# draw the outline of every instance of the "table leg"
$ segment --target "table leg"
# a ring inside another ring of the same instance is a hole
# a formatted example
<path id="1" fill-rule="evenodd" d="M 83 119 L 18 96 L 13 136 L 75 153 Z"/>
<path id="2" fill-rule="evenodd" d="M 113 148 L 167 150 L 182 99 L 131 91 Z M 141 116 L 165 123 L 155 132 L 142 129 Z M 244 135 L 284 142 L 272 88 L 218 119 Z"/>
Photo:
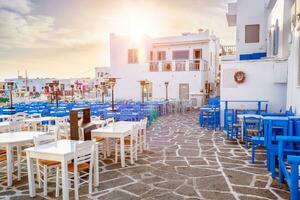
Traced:
<path id="1" fill-rule="evenodd" d="M 124 141 L 124 137 L 120 137 L 120 147 L 121 161 L 121 167 L 125 167 L 125 148 Z"/>
<path id="2" fill-rule="evenodd" d="M 99 186 L 99 159 L 98 161 L 99 157 L 99 146 L 97 143 L 95 146 L 95 152 L 94 167 L 94 182 L 95 186 Z"/>
<path id="3" fill-rule="evenodd" d="M 30 197 L 32 197 L 36 196 L 35 183 L 34 177 L 33 160 L 34 159 L 30 158 L 29 153 L 26 153 L 27 161 L 28 178 L 29 190 Z"/>
<path id="4" fill-rule="evenodd" d="M 110 157 L 111 153 L 110 148 L 110 139 L 108 138 L 106 138 L 106 152 L 108 157 Z"/>
<path id="5" fill-rule="evenodd" d="M 241 125 L 241 141 L 244 141 L 244 125 L 243 120 L 240 121 Z"/>
<path id="6" fill-rule="evenodd" d="M 68 178 L 68 163 L 66 161 L 62 161 L 61 163 L 62 173 L 62 182 L 63 198 L 64 200 L 68 200 L 69 198 L 69 193 Z"/>
<path id="7" fill-rule="evenodd" d="M 12 186 L 13 178 L 13 157 L 12 146 L 8 144 L 6 148 L 7 158 L 7 184 L 8 186 Z"/>

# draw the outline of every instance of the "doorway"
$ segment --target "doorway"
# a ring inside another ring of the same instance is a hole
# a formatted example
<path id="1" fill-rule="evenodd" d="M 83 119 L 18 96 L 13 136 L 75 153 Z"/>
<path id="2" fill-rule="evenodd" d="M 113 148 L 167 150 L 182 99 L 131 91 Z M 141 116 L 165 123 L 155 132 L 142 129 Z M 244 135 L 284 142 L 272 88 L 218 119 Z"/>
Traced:
<path id="1" fill-rule="evenodd" d="M 182 100 L 189 100 L 189 84 L 185 83 L 181 83 L 183 84 L 179 84 L 179 99 Z"/>
<path id="2" fill-rule="evenodd" d="M 194 49 L 194 70 L 200 70 L 200 61 L 202 58 L 202 49 Z"/>

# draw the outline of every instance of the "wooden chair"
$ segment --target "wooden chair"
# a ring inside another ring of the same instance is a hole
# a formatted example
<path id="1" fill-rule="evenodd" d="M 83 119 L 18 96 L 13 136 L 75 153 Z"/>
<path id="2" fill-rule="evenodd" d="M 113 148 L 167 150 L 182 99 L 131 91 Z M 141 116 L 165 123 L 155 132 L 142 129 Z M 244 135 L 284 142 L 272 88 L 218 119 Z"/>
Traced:
<path id="1" fill-rule="evenodd" d="M 86 141 L 84 142 L 75 146 L 74 155 L 74 161 L 68 165 L 68 171 L 70 175 L 70 181 L 74 183 L 74 188 L 70 187 L 71 190 L 74 190 L 75 194 L 75 199 L 78 200 L 79 198 L 79 189 L 82 184 L 87 183 L 88 183 L 89 193 L 90 194 L 92 193 L 93 175 L 94 158 L 95 150 L 94 152 L 95 146 L 95 142 L 93 141 Z M 59 190 L 58 190 L 60 186 L 59 178 L 59 174 L 58 172 L 56 181 L 57 179 L 56 185 L 58 186 L 56 189 L 56 197 L 60 196 L 59 195 Z"/>
<path id="2" fill-rule="evenodd" d="M 142 151 L 148 149 L 147 138 L 147 129 L 146 131 L 147 127 L 147 120 L 149 119 L 145 118 L 140 121 L 140 125 L 138 133 L 139 148 L 141 153 L 144 152 Z"/>
<path id="3" fill-rule="evenodd" d="M 38 159 L 36 164 L 37 166 L 37 175 L 39 184 L 39 188 L 41 188 L 43 182 L 43 192 L 44 196 L 47 196 L 47 188 L 48 180 L 54 178 L 55 178 L 55 174 L 53 174 L 53 169 L 56 169 L 56 177 L 60 167 L 60 162 L 48 160 L 44 160 Z M 53 142 L 57 140 L 57 136 L 53 135 L 51 135 L 45 134 L 47 135 L 43 135 L 36 137 L 34 137 L 34 145 L 37 146 Z"/>
<path id="4" fill-rule="evenodd" d="M 130 159 L 130 163 L 133 164 L 134 164 L 134 160 L 137 160 L 138 141 L 138 126 L 136 125 L 134 125 L 131 130 L 131 133 L 130 138 L 125 138 L 124 141 L 125 149 L 125 153 L 128 152 L 129 152 Z M 115 161 L 117 164 L 119 154 L 120 144 L 121 143 L 119 140 L 115 142 Z"/>

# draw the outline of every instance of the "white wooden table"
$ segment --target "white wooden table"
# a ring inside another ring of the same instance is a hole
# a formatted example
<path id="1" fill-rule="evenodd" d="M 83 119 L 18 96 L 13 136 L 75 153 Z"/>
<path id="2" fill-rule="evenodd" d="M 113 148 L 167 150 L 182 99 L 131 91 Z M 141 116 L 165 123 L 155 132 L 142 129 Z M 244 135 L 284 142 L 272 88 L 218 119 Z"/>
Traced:
<path id="1" fill-rule="evenodd" d="M 7 132 L 10 124 L 9 121 L 3 121 L 5 122 L 0 122 L 0 132 Z"/>
<path id="2" fill-rule="evenodd" d="M 8 186 L 12 186 L 13 174 L 13 153 L 12 148 L 16 146 L 21 146 L 28 143 L 33 142 L 33 138 L 40 135 L 45 134 L 44 132 L 23 131 L 22 131 L 21 132 L 5 133 L 0 134 L 0 146 L 6 147 L 7 161 L 7 184 Z"/>
<path id="3" fill-rule="evenodd" d="M 66 140 L 60 140 L 55 142 L 43 145 L 37 147 L 33 147 L 25 149 L 27 158 L 28 178 L 29 184 L 29 188 L 30 196 L 32 197 L 36 196 L 34 176 L 33 161 L 35 159 L 44 159 L 56 161 L 61 162 L 62 176 L 62 180 L 63 200 L 69 200 L 69 194 L 68 171 L 68 163 L 74 159 L 74 155 L 75 145 L 83 142 L 84 141 Z M 99 184 L 99 176 L 98 147 L 98 143 L 95 148 L 94 167 L 94 183 L 97 187 Z"/>
<path id="4" fill-rule="evenodd" d="M 239 118 L 239 122 L 241 125 L 241 139 L 243 142 L 244 138 L 244 121 L 243 123 L 244 117 L 247 118 L 255 118 L 260 119 L 264 117 L 262 115 L 254 114 L 240 114 L 238 115 L 237 116 L 238 120 Z"/>
<path id="5" fill-rule="evenodd" d="M 133 125 L 129 123 L 116 122 L 102 128 L 96 129 L 91 131 L 91 136 L 92 138 L 97 137 L 102 137 L 107 139 L 111 138 L 115 138 L 120 139 L 120 146 L 121 162 L 121 166 L 124 167 L 125 167 L 125 149 L 124 138 L 131 135 L 132 125 L 133 127 Z"/>

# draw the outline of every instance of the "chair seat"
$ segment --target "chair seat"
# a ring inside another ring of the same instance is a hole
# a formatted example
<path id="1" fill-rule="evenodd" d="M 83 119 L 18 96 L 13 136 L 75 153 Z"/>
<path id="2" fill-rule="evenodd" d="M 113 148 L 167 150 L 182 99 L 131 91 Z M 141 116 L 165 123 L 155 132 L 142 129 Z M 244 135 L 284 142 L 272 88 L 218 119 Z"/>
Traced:
<path id="1" fill-rule="evenodd" d="M 101 137 L 94 137 L 96 141 L 96 142 L 100 142 L 105 141 L 105 138 Z"/>
<path id="2" fill-rule="evenodd" d="M 125 139 L 124 142 L 125 145 L 130 145 L 131 144 L 130 139 Z M 119 139 L 117 142 L 117 144 L 120 144 L 121 143 Z M 136 142 L 134 139 L 133 141 L 132 141 L 134 145 Z"/>
<path id="3" fill-rule="evenodd" d="M 256 129 L 247 129 L 247 132 L 250 133 L 258 133 L 258 130 Z"/>
<path id="4" fill-rule="evenodd" d="M 50 166 L 59 165 L 60 163 L 60 162 L 48 160 L 39 160 L 39 164 L 45 166 Z"/>
<path id="5" fill-rule="evenodd" d="M 83 164 L 79 164 L 77 170 L 79 172 L 85 171 L 89 170 L 90 165 L 87 163 L 81 163 Z M 74 163 L 73 162 L 69 164 L 68 167 L 68 171 L 70 172 L 74 172 Z"/>
<path id="6" fill-rule="evenodd" d="M 0 158 L 0 162 L 5 161 L 7 159 L 5 155 L 1 155 Z"/>
<path id="7" fill-rule="evenodd" d="M 4 149 L 0 149 L 0 156 L 2 154 L 6 154 L 6 150 Z"/>
<path id="8" fill-rule="evenodd" d="M 237 127 L 241 127 L 241 124 L 239 123 L 234 123 L 233 126 Z"/>

